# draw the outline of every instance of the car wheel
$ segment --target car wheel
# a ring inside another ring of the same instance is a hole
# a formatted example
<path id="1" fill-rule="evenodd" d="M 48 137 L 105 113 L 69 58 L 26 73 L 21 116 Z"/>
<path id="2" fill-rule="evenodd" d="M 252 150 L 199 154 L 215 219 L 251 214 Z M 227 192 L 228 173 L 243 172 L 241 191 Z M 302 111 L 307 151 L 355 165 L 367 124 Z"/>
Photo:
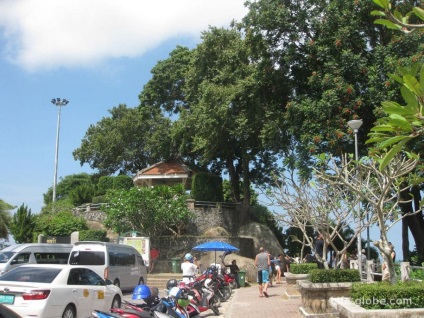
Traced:
<path id="1" fill-rule="evenodd" d="M 115 279 L 113 283 L 114 285 L 120 288 L 120 283 L 119 279 Z"/>
<path id="2" fill-rule="evenodd" d="M 121 308 L 121 300 L 119 296 L 117 294 L 113 299 L 111 306 L 111 308 Z"/>
<path id="3" fill-rule="evenodd" d="M 69 305 L 65 308 L 65 309 L 62 315 L 62 318 L 76 318 L 76 311 L 74 307 L 75 306 Z"/>

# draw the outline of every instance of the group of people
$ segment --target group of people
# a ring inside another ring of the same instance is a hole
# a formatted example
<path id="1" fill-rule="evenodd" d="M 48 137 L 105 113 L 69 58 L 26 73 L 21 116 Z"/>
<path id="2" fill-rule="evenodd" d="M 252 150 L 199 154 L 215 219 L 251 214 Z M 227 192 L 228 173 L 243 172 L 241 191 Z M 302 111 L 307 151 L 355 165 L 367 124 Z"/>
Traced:
<path id="1" fill-rule="evenodd" d="M 257 270 L 257 280 L 259 287 L 259 291 L 260 297 L 268 297 L 267 288 L 272 285 L 273 273 L 274 269 L 276 273 L 275 278 L 275 283 L 280 285 L 282 273 L 284 271 L 283 264 L 290 264 L 288 256 L 283 263 L 283 254 L 279 254 L 278 257 L 274 257 L 262 247 L 261 247 L 258 254 L 256 255 L 254 264 Z M 198 269 L 198 263 L 196 258 L 189 253 L 185 254 L 183 263 L 181 264 L 181 268 L 183 276 L 183 282 L 188 283 L 193 281 Z M 230 273 L 236 276 L 238 275 L 240 270 L 235 259 L 229 265 L 225 264 L 222 257 L 222 262 L 225 267 L 230 269 Z"/>
<path id="2" fill-rule="evenodd" d="M 276 257 L 274 257 L 266 250 L 261 246 L 255 258 L 254 264 L 257 270 L 257 281 L 259 288 L 259 297 L 268 297 L 268 287 L 272 286 L 274 273 L 275 273 L 275 283 L 280 285 L 284 271 L 290 272 L 290 257 L 286 255 L 280 254 Z M 181 269 L 183 274 L 183 282 L 188 283 L 193 281 L 198 271 L 198 263 L 196 258 L 189 253 L 184 255 L 184 260 L 181 265 Z M 316 239 L 315 252 L 322 260 L 323 257 L 323 252 L 324 242 L 320 233 Z M 230 273 L 237 277 L 240 270 L 235 259 L 228 266 L 224 262 L 224 257 L 222 257 L 222 262 L 225 267 L 230 269 Z M 345 252 L 341 257 L 340 268 L 345 269 L 349 268 L 350 258 Z M 153 256 L 151 252 L 151 265 L 150 272 L 153 270 L 154 262 L 159 256 L 159 251 L 153 248 Z M 390 280 L 390 274 L 387 269 L 387 264 L 384 262 L 382 266 L 383 272 L 383 280 Z M 392 260 L 395 261 L 396 256 L 393 245 L 389 242 Z M 362 250 L 361 260 L 364 265 L 366 262 L 367 258 L 365 254 L 365 250 Z M 324 267 L 322 262 L 317 261 L 319 267 Z"/>
<path id="3" fill-rule="evenodd" d="M 193 282 L 196 275 L 198 271 L 198 262 L 196 258 L 189 253 L 188 253 L 184 255 L 184 260 L 181 265 L 181 268 L 183 276 L 183 282 L 187 283 L 192 282 Z M 223 259 L 222 257 L 222 262 L 223 266 L 230 269 L 230 273 L 234 275 L 236 278 L 238 275 L 240 270 L 237 264 L 236 260 L 232 260 L 231 264 L 225 264 Z"/>

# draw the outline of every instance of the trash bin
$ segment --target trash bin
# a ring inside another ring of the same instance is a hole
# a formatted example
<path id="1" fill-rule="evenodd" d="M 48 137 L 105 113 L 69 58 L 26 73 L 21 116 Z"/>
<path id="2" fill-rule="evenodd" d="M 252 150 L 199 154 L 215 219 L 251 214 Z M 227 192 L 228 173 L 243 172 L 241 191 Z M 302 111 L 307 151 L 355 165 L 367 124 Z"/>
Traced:
<path id="1" fill-rule="evenodd" d="M 180 273 L 181 271 L 181 259 L 179 258 L 173 258 L 171 259 L 172 263 L 172 273 Z"/>
<path id="2" fill-rule="evenodd" d="M 245 281 L 246 271 L 242 270 L 241 269 L 238 273 L 237 279 L 238 277 L 238 283 L 240 287 L 245 287 Z"/>

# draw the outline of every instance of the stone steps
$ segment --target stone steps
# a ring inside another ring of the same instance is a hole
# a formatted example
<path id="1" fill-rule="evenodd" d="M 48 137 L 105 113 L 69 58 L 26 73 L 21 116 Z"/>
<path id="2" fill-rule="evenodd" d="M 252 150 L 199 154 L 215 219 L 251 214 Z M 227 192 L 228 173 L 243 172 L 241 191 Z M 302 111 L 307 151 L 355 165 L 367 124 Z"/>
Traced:
<path id="1" fill-rule="evenodd" d="M 147 277 L 147 285 L 150 287 L 156 287 L 160 290 L 164 290 L 169 279 L 174 279 L 181 280 L 182 278 L 182 274 L 180 273 L 157 273 L 159 274 L 153 273 L 155 274 L 148 274 Z"/>

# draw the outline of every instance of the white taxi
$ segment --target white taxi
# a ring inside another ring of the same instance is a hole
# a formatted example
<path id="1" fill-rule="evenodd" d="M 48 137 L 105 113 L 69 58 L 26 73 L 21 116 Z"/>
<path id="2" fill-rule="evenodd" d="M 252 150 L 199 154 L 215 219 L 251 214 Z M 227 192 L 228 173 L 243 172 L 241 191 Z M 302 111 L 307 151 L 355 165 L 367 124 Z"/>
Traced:
<path id="1" fill-rule="evenodd" d="M 54 317 L 68 318 L 89 317 L 94 310 L 107 311 L 111 308 L 117 308 L 121 306 L 122 294 L 120 288 L 105 280 L 89 268 L 83 266 L 55 265 L 50 264 L 42 265 L 23 265 L 8 272 L 0 277 L 0 303 L 12 310 L 23 317 L 41 317 L 45 318 Z"/>

